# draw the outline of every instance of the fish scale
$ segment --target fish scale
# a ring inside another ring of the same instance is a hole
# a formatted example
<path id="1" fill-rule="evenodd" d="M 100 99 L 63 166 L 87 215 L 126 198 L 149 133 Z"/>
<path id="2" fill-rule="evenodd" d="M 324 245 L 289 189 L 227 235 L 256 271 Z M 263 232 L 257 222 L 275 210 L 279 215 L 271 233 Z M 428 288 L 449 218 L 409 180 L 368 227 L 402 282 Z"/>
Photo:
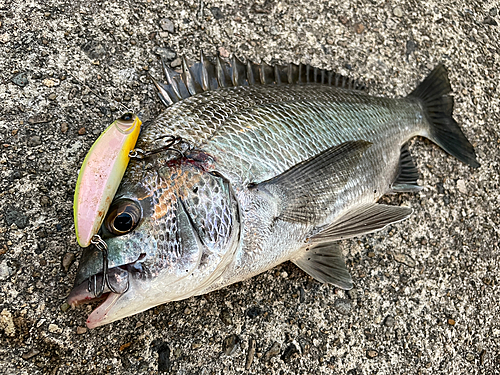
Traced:
<path id="1" fill-rule="evenodd" d="M 451 91 L 445 68 L 440 65 L 406 98 L 394 99 L 369 96 L 357 82 L 337 74 L 302 65 L 274 66 L 241 62 L 234 58 L 229 62 L 219 59 L 213 64 L 202 55 L 202 62 L 190 66 L 182 59 L 182 75 L 165 68 L 168 84 L 153 81 L 166 110 L 141 133 L 136 147 L 145 151 L 145 159 L 131 160 L 102 228 L 102 237 L 108 248 L 108 272 L 128 281 L 129 288 L 113 292 L 105 286 L 108 297 L 88 318 L 87 325 L 92 328 L 139 312 L 163 303 L 205 293 L 251 277 L 289 260 L 320 282 L 332 284 L 343 289 L 352 289 L 353 281 L 345 264 L 339 241 L 373 232 L 405 219 L 413 211 L 409 207 L 378 204 L 378 199 L 386 193 L 403 191 L 416 192 L 421 189 L 417 183 L 418 174 L 406 142 L 416 135 L 425 136 L 459 159 L 475 167 L 479 166 L 473 148 L 451 116 L 453 101 L 447 94 Z M 86 248 L 82 257 L 74 288 L 67 301 L 73 305 L 93 298 L 85 286 L 88 279 L 101 280 L 99 257 L 93 248 Z M 141 219 L 117 235 L 108 230 L 118 218 L 115 214 L 129 210 L 142 213 Z"/>
<path id="2" fill-rule="evenodd" d="M 286 85 L 266 86 L 245 86 L 225 89 L 227 93 L 221 97 L 230 98 L 231 108 L 226 110 L 225 101 L 214 101 L 199 108 L 200 99 L 195 96 L 178 103 L 171 111 L 185 113 L 181 120 L 167 109 L 142 135 L 140 146 L 147 144 L 151 147 L 161 147 L 164 143 L 152 141 L 165 134 L 177 134 L 195 146 L 202 149 L 216 160 L 218 167 L 228 173 L 236 170 L 242 184 L 270 178 L 279 173 L 329 147 L 353 139 L 365 139 L 375 143 L 389 137 L 400 146 L 413 136 L 422 132 L 426 125 L 419 114 L 423 111 L 414 99 L 393 99 L 375 98 L 360 92 L 312 84 L 299 86 Z M 217 111 L 223 119 L 210 122 L 202 121 Z M 191 129 L 187 134 L 185 129 Z"/>

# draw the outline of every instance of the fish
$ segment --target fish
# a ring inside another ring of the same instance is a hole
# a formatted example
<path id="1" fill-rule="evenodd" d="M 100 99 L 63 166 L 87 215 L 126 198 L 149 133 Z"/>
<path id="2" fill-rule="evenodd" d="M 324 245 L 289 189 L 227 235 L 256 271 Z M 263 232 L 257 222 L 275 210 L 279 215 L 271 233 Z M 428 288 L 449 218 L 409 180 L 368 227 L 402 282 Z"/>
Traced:
<path id="1" fill-rule="evenodd" d="M 131 160 L 98 235 L 107 246 L 107 267 L 103 267 L 102 253 L 92 245 L 83 250 L 74 286 L 67 300 L 71 307 L 95 300 L 100 286 L 103 302 L 87 317 L 87 327 L 94 328 L 136 314 L 158 305 L 204 294 L 253 277 L 289 260 L 318 281 L 347 291 L 354 286 L 340 244 L 342 240 L 374 232 L 405 219 L 412 213 L 412 208 L 377 203 L 386 194 L 420 191 L 418 172 L 409 150 L 408 141 L 417 136 L 425 137 L 459 160 L 473 167 L 479 167 L 474 149 L 452 116 L 453 100 L 447 69 L 441 63 L 405 98 L 372 97 L 363 83 L 337 73 L 301 64 L 275 65 L 244 63 L 236 58 L 211 60 L 202 53 L 199 62 L 190 65 L 183 57 L 181 73 L 175 72 L 162 62 L 166 83 L 152 79 L 165 109 L 149 126 L 143 126 L 136 147 L 148 156 Z"/>

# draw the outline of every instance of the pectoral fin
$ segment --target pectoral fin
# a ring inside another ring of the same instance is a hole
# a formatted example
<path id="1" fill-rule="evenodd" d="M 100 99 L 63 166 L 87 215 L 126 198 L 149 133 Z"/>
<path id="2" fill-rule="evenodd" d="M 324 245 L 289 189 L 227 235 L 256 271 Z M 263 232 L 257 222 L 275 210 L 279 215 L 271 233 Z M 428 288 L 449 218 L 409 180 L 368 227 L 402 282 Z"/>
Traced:
<path id="1" fill-rule="evenodd" d="M 264 182 L 250 185 L 248 189 L 258 189 L 267 191 L 282 201 L 279 218 L 290 222 L 311 223 L 327 216 L 332 203 L 350 179 L 356 174 L 358 165 L 365 151 L 370 147 L 372 143 L 362 140 L 349 141 L 337 146 L 332 147 L 309 159 L 294 166 L 282 174 Z"/>
<path id="2" fill-rule="evenodd" d="M 300 258 L 293 260 L 296 265 L 315 279 L 323 283 L 328 283 L 345 290 L 350 290 L 353 286 L 351 277 L 346 267 L 343 255 L 340 247 L 338 243 L 321 243 L 309 248 L 302 254 Z"/>
<path id="3" fill-rule="evenodd" d="M 366 234 L 382 229 L 388 225 L 402 220 L 406 218 L 412 213 L 412 209 L 408 207 L 386 205 L 374 203 L 359 206 L 347 212 L 339 218 L 318 233 L 309 238 L 311 242 L 329 242 L 342 239 L 349 238 Z"/>

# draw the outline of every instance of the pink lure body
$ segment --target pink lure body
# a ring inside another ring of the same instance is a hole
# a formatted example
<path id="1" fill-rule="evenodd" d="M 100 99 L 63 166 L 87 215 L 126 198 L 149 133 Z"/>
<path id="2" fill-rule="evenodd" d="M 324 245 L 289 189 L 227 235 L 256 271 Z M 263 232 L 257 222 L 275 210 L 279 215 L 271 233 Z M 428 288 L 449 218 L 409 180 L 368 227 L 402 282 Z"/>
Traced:
<path id="1" fill-rule="evenodd" d="M 141 120 L 135 115 L 128 113 L 112 123 L 100 136 L 95 142 L 86 156 L 79 173 L 74 199 L 74 216 L 76 236 L 79 244 L 83 247 L 89 246 L 93 237 L 99 230 L 122 179 L 130 159 L 129 153 L 135 146 L 140 132 Z"/>

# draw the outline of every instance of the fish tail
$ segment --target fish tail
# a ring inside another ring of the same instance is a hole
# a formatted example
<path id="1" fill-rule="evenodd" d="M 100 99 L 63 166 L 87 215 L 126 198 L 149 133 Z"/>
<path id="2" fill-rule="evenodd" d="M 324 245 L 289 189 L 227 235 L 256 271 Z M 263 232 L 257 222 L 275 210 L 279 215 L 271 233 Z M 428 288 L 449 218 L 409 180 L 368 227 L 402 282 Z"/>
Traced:
<path id="1" fill-rule="evenodd" d="M 480 167 L 473 147 L 467 139 L 457 123 L 452 117 L 453 103 L 454 105 L 453 97 L 446 95 L 452 91 L 445 66 L 440 63 L 408 97 L 416 97 L 422 101 L 427 119 L 430 124 L 430 128 L 428 138 L 438 145 L 447 152 L 461 161 L 473 167 Z"/>

